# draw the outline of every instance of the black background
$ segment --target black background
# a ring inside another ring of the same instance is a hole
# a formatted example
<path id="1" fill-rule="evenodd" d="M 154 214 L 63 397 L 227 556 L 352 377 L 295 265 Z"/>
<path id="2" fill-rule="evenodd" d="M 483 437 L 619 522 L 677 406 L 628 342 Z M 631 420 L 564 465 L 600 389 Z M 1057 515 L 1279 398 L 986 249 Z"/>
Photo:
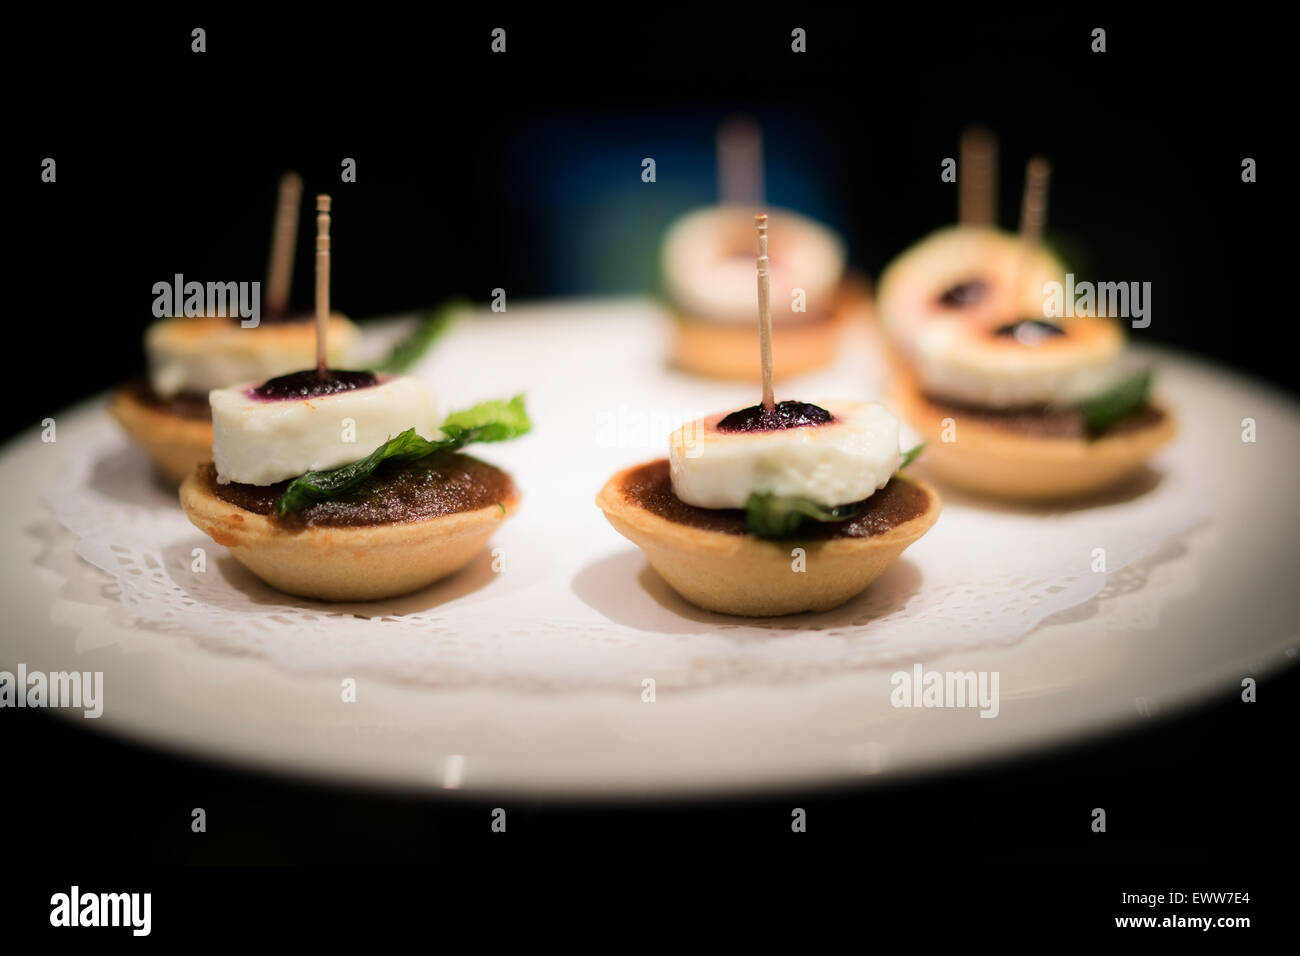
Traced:
<path id="1" fill-rule="evenodd" d="M 1041 152 L 1054 162 L 1051 228 L 1085 252 L 1089 275 L 1154 283 L 1154 323 L 1141 333 L 1294 391 L 1289 350 L 1279 346 L 1285 295 L 1275 247 L 1284 173 L 1275 145 L 1281 111 L 1279 29 L 1258 18 L 1212 23 L 1093 10 L 1085 15 L 859 11 L 703 14 L 642 9 L 514 15 L 327 13 L 287 19 L 195 15 L 68 22 L 51 16 L 14 31 L 27 72 L 15 86 L 7 159 L 12 169 L 10 365 L 24 380 L 4 405 L 3 434 L 12 434 L 139 371 L 154 282 L 172 275 L 262 278 L 276 178 L 287 167 L 302 171 L 308 195 L 329 187 L 349 226 L 336 232 L 335 302 L 356 318 L 430 305 L 453 293 L 482 300 L 498 285 L 520 298 L 581 291 L 547 237 L 564 237 L 564 208 L 582 197 L 541 193 L 563 173 L 625 148 L 629 191 L 640 190 L 640 158 L 670 153 L 674 138 L 707 142 L 718 119 L 741 111 L 761 120 L 771 153 L 812 172 L 816 212 L 846 234 L 853 264 L 873 275 L 905 245 L 953 218 L 956 193 L 937 176 L 965 124 L 982 121 L 1001 136 L 1003 223 L 1014 223 L 1024 159 Z M 57 889 L 73 862 L 95 873 L 156 864 L 426 863 L 444 872 L 522 860 L 558 868 L 593 859 L 620 872 L 724 872 L 739 860 L 761 861 L 747 876 L 781 887 L 832 862 L 862 887 L 864 907 L 884 890 L 892 914 L 914 911 L 928 924 L 963 900 L 989 902 L 993 927 L 1065 913 L 1105 924 L 1120 890 L 1161 883 L 1127 868 L 1179 866 L 1221 888 L 1282 888 L 1275 865 L 1294 866 L 1295 817 L 1278 758 L 1295 744 L 1295 670 L 1263 683 L 1260 704 L 1242 705 L 1230 685 L 1214 703 L 1119 736 L 1012 763 L 863 791 L 595 808 L 528 800 L 511 820 L 510 850 L 490 842 L 485 804 L 341 790 L 191 763 L 107 740 L 45 715 L 4 715 L 8 756 L 42 782 L 41 797 L 7 786 L 20 858 L 44 862 Z M 656 234 L 647 220 L 607 240 L 650 250 Z M 810 808 L 807 847 L 789 842 L 789 806 Z M 294 878 L 275 892 L 345 892 L 320 880 Z M 267 886 L 249 874 L 217 871 L 215 887 Z M 212 833 L 189 834 L 188 809 L 208 806 Z M 359 183 L 337 184 L 340 157 L 358 158 Z M 1112 831 L 1092 835 L 1087 812 L 1106 805 Z M 808 29 L 809 54 L 789 54 L 789 29 Z M 488 52 L 491 27 L 508 28 L 508 54 Z M 183 887 L 204 878 L 190 872 L 141 880 Z M 310 270 L 299 267 L 294 300 L 310 304 Z M 189 53 L 191 27 L 208 29 L 208 53 Z M 1108 53 L 1088 52 L 1092 27 L 1108 29 Z M 38 181 L 43 156 L 57 158 L 58 184 Z M 1241 160 L 1258 159 L 1259 183 L 1241 183 Z M 49 888 L 38 879 L 27 886 L 46 914 Z M 937 899 L 908 891 L 929 881 L 946 889 Z"/>
<path id="2" fill-rule="evenodd" d="M 583 199 L 570 184 L 626 158 L 626 186 L 620 195 L 602 180 L 601 202 L 625 200 L 646 214 L 595 236 L 589 256 L 609 245 L 641 257 L 650 276 L 660 229 L 668 214 L 713 198 L 712 168 L 675 169 L 671 158 L 681 145 L 710 149 L 716 123 L 733 114 L 753 115 L 764 128 L 773 200 L 801 199 L 845 234 L 852 263 L 872 276 L 912 241 L 955 218 L 955 185 L 939 182 L 941 158 L 955 155 L 960 129 L 978 121 L 1000 136 L 1002 223 L 1015 225 L 1025 160 L 1040 152 L 1054 163 L 1049 231 L 1069 248 L 1080 276 L 1153 283 L 1153 322 L 1142 338 L 1176 344 L 1293 389 L 1290 352 L 1276 341 L 1285 301 L 1277 240 L 1283 169 L 1268 164 L 1280 117 L 1273 33 L 1255 21 L 1213 22 L 1113 15 L 887 14 L 877 11 L 798 15 L 810 38 L 808 54 L 791 55 L 785 18 L 637 13 L 510 17 L 507 55 L 488 52 L 493 18 L 374 16 L 226 19 L 204 15 L 209 52 L 191 54 L 189 16 L 86 28 L 47 22 L 22 33 L 45 82 L 25 84 L 15 106 L 14 189 L 21 199 L 15 276 L 21 321 L 8 323 L 15 355 L 57 356 L 59 373 L 41 376 L 3 409 L 8 434 L 143 368 L 139 336 L 152 317 L 153 284 L 179 273 L 206 280 L 263 279 L 277 177 L 290 167 L 304 174 L 306 197 L 327 190 L 335 196 L 333 302 L 358 319 L 423 307 L 458 293 L 483 303 L 497 286 L 515 298 L 607 290 L 595 273 L 584 283 L 561 252 Z M 311 308 L 310 228 L 303 217 L 293 304 Z M 813 184 L 795 193 L 771 168 L 779 161 Z M 656 186 L 640 182 L 642 157 L 661 157 Z M 338 183 L 339 162 L 347 155 L 359 163 L 356 184 Z M 1241 182 L 1241 161 L 1249 156 L 1261 163 L 1258 183 Z M 1107 25 L 1108 52 L 1090 53 L 1091 29 Z M 58 161 L 58 184 L 40 183 L 40 160 Z"/>

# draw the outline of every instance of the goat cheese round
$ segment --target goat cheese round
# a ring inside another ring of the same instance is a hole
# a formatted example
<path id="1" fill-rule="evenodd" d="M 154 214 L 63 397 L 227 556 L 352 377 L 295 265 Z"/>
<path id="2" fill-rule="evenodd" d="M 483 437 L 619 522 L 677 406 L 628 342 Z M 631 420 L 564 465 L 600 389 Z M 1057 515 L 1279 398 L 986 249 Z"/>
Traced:
<path id="1" fill-rule="evenodd" d="M 939 397 L 983 407 L 1004 408 L 1044 405 L 1069 405 L 1105 390 L 1121 375 L 1122 336 L 1114 322 L 1103 318 L 1083 317 L 1063 320 L 1057 324 L 1033 320 L 997 325 L 954 319 L 935 319 L 923 326 L 916 339 L 916 373 L 923 391 Z"/>
<path id="2" fill-rule="evenodd" d="M 832 414 L 830 422 L 793 427 L 747 431 L 722 431 L 717 427 L 725 412 L 686 424 L 670 435 L 670 476 L 674 495 L 688 504 L 706 508 L 743 508 L 751 492 L 803 497 L 829 508 L 866 499 L 887 483 L 900 465 L 899 420 L 881 404 L 868 402 L 832 401 L 816 403 Z"/>
<path id="3" fill-rule="evenodd" d="M 754 309 L 757 244 L 754 226 L 754 210 L 739 204 L 723 204 L 687 213 L 670 228 L 663 245 L 663 270 L 670 298 L 685 314 L 710 321 L 745 325 L 754 323 Z M 833 312 L 845 264 L 845 251 L 842 241 L 826 227 L 802 215 L 783 209 L 770 209 L 769 265 L 773 322 L 781 324 L 811 321 Z M 802 290 L 802 311 L 793 311 L 796 290 Z"/>
<path id="4" fill-rule="evenodd" d="M 269 399 L 255 397 L 250 384 L 214 390 L 209 394 L 214 430 L 213 457 L 219 483 L 268 485 L 313 471 L 333 469 L 365 457 L 386 441 L 413 426 L 422 437 L 436 438 L 439 421 L 433 391 L 424 380 L 406 375 L 381 379 L 374 385 L 311 398 Z"/>

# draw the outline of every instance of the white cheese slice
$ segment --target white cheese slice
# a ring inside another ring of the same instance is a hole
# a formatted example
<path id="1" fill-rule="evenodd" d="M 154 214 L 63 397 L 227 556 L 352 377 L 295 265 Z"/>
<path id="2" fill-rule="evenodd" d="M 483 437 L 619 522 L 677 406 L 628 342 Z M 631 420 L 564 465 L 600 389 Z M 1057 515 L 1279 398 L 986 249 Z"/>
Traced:
<path id="1" fill-rule="evenodd" d="M 880 403 L 829 400 L 815 403 L 832 413 L 833 421 L 824 424 L 754 432 L 720 432 L 716 425 L 726 415 L 718 414 L 687 424 L 670 435 L 670 475 L 674 494 L 686 503 L 704 508 L 742 508 L 752 492 L 804 497 L 829 508 L 866 499 L 890 480 L 900 464 L 899 420 Z"/>
<path id="2" fill-rule="evenodd" d="M 365 457 L 389 439 L 412 427 L 424 438 L 437 438 L 439 420 L 432 388 L 420 378 L 399 376 L 381 380 L 377 385 L 309 399 L 265 400 L 250 396 L 250 384 L 210 391 L 214 433 L 213 456 L 219 482 L 266 485 L 300 476 L 308 471 L 332 469 Z"/>
<path id="3" fill-rule="evenodd" d="M 663 244 L 663 270 L 670 298 L 685 315 L 714 322 L 745 325 L 754 323 L 757 244 L 754 214 L 760 210 L 733 203 L 696 210 L 680 218 L 670 229 Z M 835 310 L 845 262 L 845 250 L 841 239 L 823 225 L 786 209 L 769 209 L 769 266 L 773 322 L 783 326 L 818 319 Z"/>
<path id="4" fill-rule="evenodd" d="M 1122 375 L 1122 337 L 1114 322 L 1102 318 L 1084 317 L 1062 320 L 1065 336 L 1036 337 L 1031 327 L 1023 337 L 992 335 L 993 325 L 959 319 L 936 319 L 926 324 L 917 337 L 916 372 L 923 390 L 936 396 L 979 406 L 998 408 L 1039 405 L 1069 405 L 1106 390 Z"/>

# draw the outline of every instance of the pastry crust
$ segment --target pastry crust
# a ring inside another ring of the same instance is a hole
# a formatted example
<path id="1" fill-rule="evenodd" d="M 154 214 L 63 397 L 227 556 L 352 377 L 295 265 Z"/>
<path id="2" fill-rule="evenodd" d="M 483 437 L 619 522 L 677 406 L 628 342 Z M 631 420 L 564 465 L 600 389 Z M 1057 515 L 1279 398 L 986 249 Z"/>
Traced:
<path id="1" fill-rule="evenodd" d="M 708 321 L 678 314 L 675 318 L 670 360 L 674 366 L 697 375 L 726 380 L 758 381 L 761 375 L 756 346 L 756 329 L 753 323 L 732 323 Z M 807 373 L 831 364 L 837 356 L 841 336 L 847 323 L 871 313 L 871 290 L 865 278 L 850 276 L 842 284 L 835 312 L 824 319 L 797 323 L 774 323 L 772 335 L 774 377 L 779 380 Z"/>
<path id="2" fill-rule="evenodd" d="M 832 609 L 864 590 L 936 522 L 941 508 L 940 496 L 928 483 L 911 478 L 904 478 L 927 492 L 927 510 L 884 533 L 864 538 L 837 538 L 815 541 L 786 540 L 776 541 L 703 529 L 668 520 L 629 500 L 624 492 L 629 476 L 643 466 L 634 466 L 616 473 L 604 486 L 595 501 L 614 528 L 642 549 L 651 565 L 684 599 L 706 610 L 735 615 L 760 617 Z M 796 572 L 791 551 L 797 547 L 806 550 L 805 571 Z"/>
<path id="3" fill-rule="evenodd" d="M 1172 415 L 1164 408 L 1159 419 L 1144 427 L 1094 439 L 1046 437 L 1023 434 L 976 418 L 963 418 L 960 411 L 936 406 L 924 397 L 911 374 L 896 374 L 891 394 L 893 406 L 928 442 L 922 462 L 927 472 L 949 484 L 979 494 L 1015 500 L 1044 500 L 1082 497 L 1109 488 L 1138 471 L 1158 448 L 1173 438 L 1177 431 Z M 946 419 L 955 422 L 954 441 L 943 441 Z"/>
<path id="4" fill-rule="evenodd" d="M 239 507 L 217 497 L 197 468 L 182 483 L 179 493 L 181 505 L 191 522 L 227 549 L 242 564 L 271 586 L 290 594 L 329 601 L 360 601 L 394 597 L 421 589 L 467 565 L 480 552 L 500 523 L 517 509 L 520 500 L 517 488 L 499 505 L 419 521 L 357 526 L 310 526 L 289 529 L 273 519 Z"/>
<path id="5" fill-rule="evenodd" d="M 679 317 L 675 322 L 671 359 L 673 365 L 685 371 L 710 378 L 749 381 L 758 378 L 760 365 L 756 358 L 754 330 L 748 326 L 729 325 Z M 821 321 L 773 329 L 774 379 L 786 379 L 826 366 L 834 360 L 842 324 L 838 316 Z"/>
<path id="6" fill-rule="evenodd" d="M 212 458 L 213 429 L 210 421 L 184 417 L 144 403 L 127 388 L 121 388 L 112 398 L 108 410 L 133 440 L 145 451 L 161 474 L 174 484 L 178 484 L 195 471 L 198 465 Z"/>

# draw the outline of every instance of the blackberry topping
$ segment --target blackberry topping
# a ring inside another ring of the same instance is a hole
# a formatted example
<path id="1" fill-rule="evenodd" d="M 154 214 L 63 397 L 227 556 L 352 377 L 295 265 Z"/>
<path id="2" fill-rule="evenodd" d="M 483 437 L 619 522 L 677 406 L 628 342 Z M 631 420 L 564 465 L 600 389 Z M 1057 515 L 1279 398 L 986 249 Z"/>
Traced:
<path id="1" fill-rule="evenodd" d="M 265 400 L 284 400 L 314 398 L 376 385 L 379 381 L 373 372 L 365 371 L 310 369 L 272 378 L 249 391 L 250 396 Z"/>
<path id="2" fill-rule="evenodd" d="M 939 298 L 940 304 L 948 308 L 967 308 L 975 305 L 984 300 L 989 292 L 989 285 L 984 279 L 971 279 L 957 284 L 945 291 Z"/>
<path id="3" fill-rule="evenodd" d="M 724 417 L 717 425 L 718 430 L 724 432 L 746 432 L 783 429 L 824 424 L 833 421 L 833 416 L 825 409 L 810 403 L 791 401 L 776 403 L 771 413 L 761 404 L 743 408 Z"/>

